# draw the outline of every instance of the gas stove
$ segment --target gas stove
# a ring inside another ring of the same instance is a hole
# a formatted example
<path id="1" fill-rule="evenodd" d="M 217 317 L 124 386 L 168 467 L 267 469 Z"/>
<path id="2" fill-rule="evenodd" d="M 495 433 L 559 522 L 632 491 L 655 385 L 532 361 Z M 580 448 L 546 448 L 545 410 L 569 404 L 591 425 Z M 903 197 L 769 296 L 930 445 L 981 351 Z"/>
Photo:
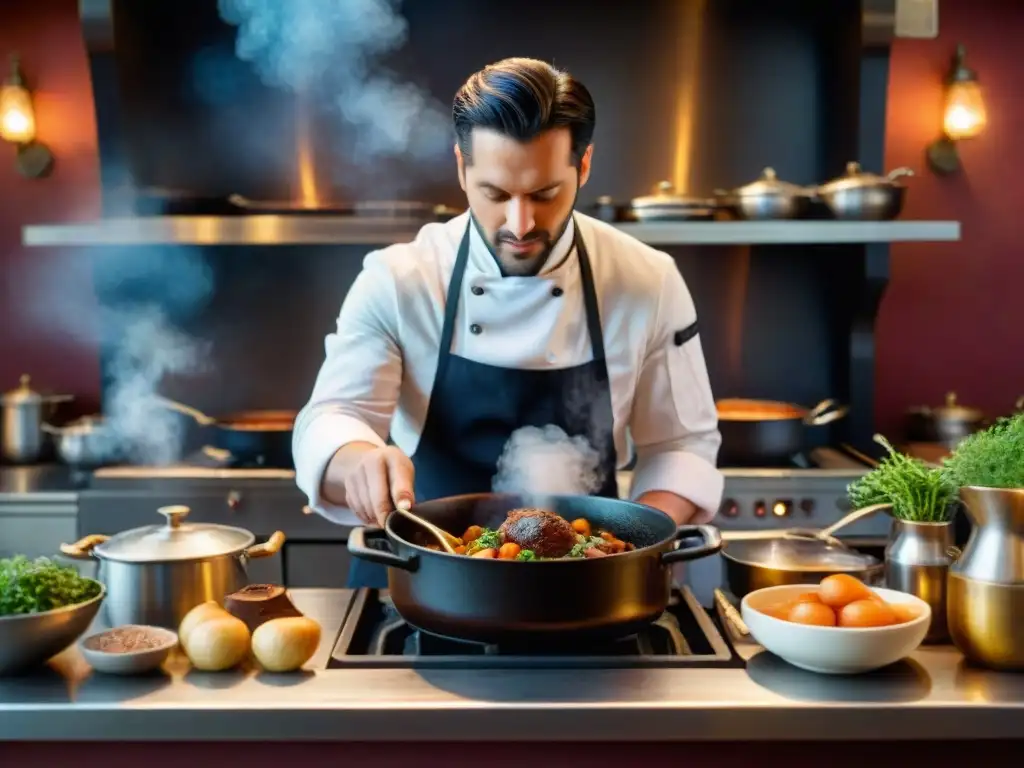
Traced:
<path id="1" fill-rule="evenodd" d="M 603 668 L 736 667 L 744 664 L 708 612 L 700 606 L 687 587 L 675 588 L 666 611 L 641 632 L 618 640 L 598 642 L 581 647 L 551 649 L 538 646 L 527 652 L 520 649 L 508 651 L 496 646 L 439 637 L 416 629 L 404 621 L 394 607 L 386 591 L 361 588 L 352 594 L 341 630 L 327 665 L 329 669 L 392 667 L 397 668 L 437 669 L 456 667 L 460 669 L 559 668 Z"/>

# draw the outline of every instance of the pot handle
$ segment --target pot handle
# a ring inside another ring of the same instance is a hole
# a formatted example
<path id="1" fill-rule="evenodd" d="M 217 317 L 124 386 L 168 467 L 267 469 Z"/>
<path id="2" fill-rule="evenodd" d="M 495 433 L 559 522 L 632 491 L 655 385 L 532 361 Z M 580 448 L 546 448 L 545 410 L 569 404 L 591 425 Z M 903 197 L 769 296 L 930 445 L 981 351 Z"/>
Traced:
<path id="1" fill-rule="evenodd" d="M 68 544 L 62 543 L 59 548 L 60 552 L 64 555 L 73 559 L 88 560 L 94 558 L 92 551 L 94 547 L 107 541 L 110 536 L 98 534 L 93 534 L 84 537 L 72 544 Z"/>
<path id="2" fill-rule="evenodd" d="M 847 406 L 837 406 L 834 400 L 830 399 L 825 399 L 808 412 L 803 421 L 806 426 L 822 426 L 838 420 L 842 418 L 848 413 L 849 409 Z"/>
<path id="3" fill-rule="evenodd" d="M 244 553 L 246 558 L 253 559 L 269 557 L 279 552 L 284 544 L 286 539 L 285 534 L 281 531 L 275 531 L 265 543 L 254 545 L 246 549 Z"/>
<path id="4" fill-rule="evenodd" d="M 361 527 L 356 527 L 350 532 L 347 545 L 349 551 L 354 557 L 378 564 L 403 570 L 414 572 L 418 569 L 419 559 L 415 553 L 404 557 L 394 552 L 391 543 L 383 529 L 372 529 Z"/>
<path id="5" fill-rule="evenodd" d="M 663 564 L 670 564 L 698 559 L 719 552 L 723 546 L 721 534 L 716 527 L 708 525 L 683 525 L 678 527 L 675 536 L 675 545 L 673 549 L 662 554 L 661 559 Z M 698 546 L 684 548 L 681 540 L 699 538 L 704 542 Z"/>
<path id="6" fill-rule="evenodd" d="M 899 167 L 886 174 L 886 179 L 891 182 L 903 177 L 911 177 L 915 175 L 913 169 L 906 167 Z"/>

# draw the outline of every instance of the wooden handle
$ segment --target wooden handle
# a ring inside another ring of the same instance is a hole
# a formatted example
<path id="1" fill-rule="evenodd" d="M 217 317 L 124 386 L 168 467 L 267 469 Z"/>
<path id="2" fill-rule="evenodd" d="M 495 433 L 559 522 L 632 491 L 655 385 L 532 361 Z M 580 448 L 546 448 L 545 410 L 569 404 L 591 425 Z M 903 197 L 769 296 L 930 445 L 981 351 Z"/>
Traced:
<path id="1" fill-rule="evenodd" d="M 275 531 L 270 537 L 267 542 L 249 547 L 246 551 L 246 556 L 251 559 L 267 557 L 274 555 L 280 551 L 286 539 L 285 534 L 281 531 Z"/>
<path id="2" fill-rule="evenodd" d="M 96 534 L 86 536 L 72 544 L 68 544 L 62 543 L 59 548 L 61 553 L 69 557 L 77 559 L 91 559 L 93 547 L 103 543 L 109 539 L 109 536 Z"/>

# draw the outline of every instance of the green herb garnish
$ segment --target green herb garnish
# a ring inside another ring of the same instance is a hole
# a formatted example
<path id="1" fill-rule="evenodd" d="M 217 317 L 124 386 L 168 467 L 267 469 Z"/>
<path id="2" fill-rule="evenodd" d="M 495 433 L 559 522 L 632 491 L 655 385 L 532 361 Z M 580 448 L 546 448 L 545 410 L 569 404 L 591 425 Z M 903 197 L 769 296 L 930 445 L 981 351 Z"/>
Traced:
<path id="1" fill-rule="evenodd" d="M 605 542 L 600 536 L 592 536 L 588 537 L 578 536 L 578 542 L 570 551 L 567 556 L 575 558 L 580 558 L 585 557 L 585 551 Z"/>
<path id="2" fill-rule="evenodd" d="M 533 550 L 524 549 L 520 551 L 517 555 L 515 559 L 519 561 L 533 561 L 538 559 Z"/>
<path id="3" fill-rule="evenodd" d="M 986 430 L 972 434 L 962 441 L 951 455 L 944 460 L 942 470 L 945 477 L 956 487 L 972 486 L 992 488 L 1024 488 L 1024 412 L 1011 417 L 1000 419 Z"/>
<path id="4" fill-rule="evenodd" d="M 466 554 L 470 555 L 481 550 L 490 548 L 499 549 L 502 543 L 500 534 L 498 530 L 490 529 L 484 529 L 482 534 L 472 542 L 467 545 Z"/>
<path id="5" fill-rule="evenodd" d="M 7 559 L 0 559 L 0 616 L 36 613 L 85 602 L 97 596 L 102 589 L 96 581 L 81 577 L 74 568 L 57 564 L 45 557 L 30 560 L 22 555 Z"/>
<path id="6" fill-rule="evenodd" d="M 951 519 L 957 495 L 957 486 L 938 468 L 930 467 L 922 461 L 897 452 L 883 436 L 877 434 L 874 439 L 886 448 L 889 455 L 882 460 L 878 466 L 866 475 L 850 484 L 847 489 L 849 501 L 858 509 L 877 504 L 891 504 L 891 515 L 896 518 L 912 522 L 946 522 Z"/>

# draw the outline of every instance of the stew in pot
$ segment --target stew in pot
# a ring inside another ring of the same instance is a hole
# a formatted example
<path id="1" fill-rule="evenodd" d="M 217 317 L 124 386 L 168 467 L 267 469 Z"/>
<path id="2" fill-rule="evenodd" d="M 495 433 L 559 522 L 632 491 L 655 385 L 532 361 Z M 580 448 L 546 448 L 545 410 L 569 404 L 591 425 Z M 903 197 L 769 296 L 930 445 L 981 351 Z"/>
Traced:
<path id="1" fill-rule="evenodd" d="M 578 518 L 570 522 L 553 512 L 536 508 L 524 507 L 511 510 L 499 528 L 495 529 L 472 525 L 467 528 L 462 537 L 462 545 L 455 548 L 457 554 L 480 558 L 524 561 L 605 557 L 636 549 L 633 545 L 619 539 L 609 531 L 592 529 L 590 522 L 584 518 Z M 438 545 L 427 545 L 430 549 L 439 550 Z"/>

